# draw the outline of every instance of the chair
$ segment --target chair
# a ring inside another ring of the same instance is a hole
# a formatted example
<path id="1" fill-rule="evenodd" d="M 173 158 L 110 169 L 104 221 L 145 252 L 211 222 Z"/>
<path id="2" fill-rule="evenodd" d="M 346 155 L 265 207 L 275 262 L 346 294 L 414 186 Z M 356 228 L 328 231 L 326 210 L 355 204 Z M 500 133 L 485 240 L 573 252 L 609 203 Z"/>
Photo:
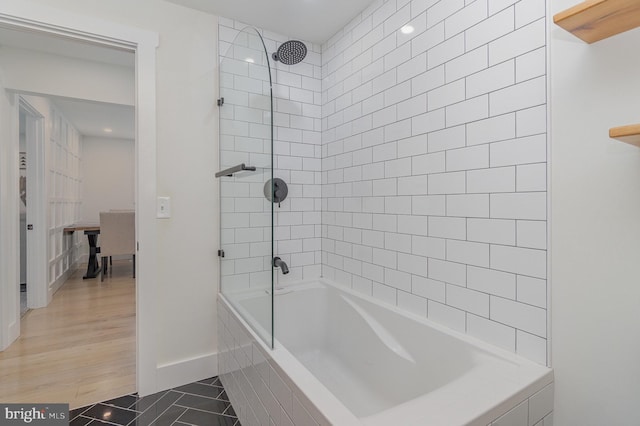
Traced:
<path id="1" fill-rule="evenodd" d="M 136 251 L 135 234 L 135 213 L 131 211 L 112 211 L 110 212 L 100 212 L 100 251 L 102 258 L 102 274 L 101 281 L 104 281 L 104 276 L 107 272 L 108 268 L 107 263 L 107 258 L 118 255 L 133 255 L 133 276 L 135 279 L 135 255 Z"/>

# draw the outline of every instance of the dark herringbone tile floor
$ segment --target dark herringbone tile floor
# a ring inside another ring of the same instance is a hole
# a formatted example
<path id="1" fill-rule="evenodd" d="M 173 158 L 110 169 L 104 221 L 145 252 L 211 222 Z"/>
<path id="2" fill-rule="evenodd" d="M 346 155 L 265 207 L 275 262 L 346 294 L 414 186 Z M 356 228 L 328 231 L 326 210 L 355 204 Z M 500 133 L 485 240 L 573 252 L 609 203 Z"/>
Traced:
<path id="1" fill-rule="evenodd" d="M 70 411 L 70 426 L 79 426 L 104 424 L 120 426 L 161 426 L 182 425 L 205 426 L 241 426 L 220 381 L 217 377 L 210 378 L 141 398 L 134 394 L 128 395 Z"/>

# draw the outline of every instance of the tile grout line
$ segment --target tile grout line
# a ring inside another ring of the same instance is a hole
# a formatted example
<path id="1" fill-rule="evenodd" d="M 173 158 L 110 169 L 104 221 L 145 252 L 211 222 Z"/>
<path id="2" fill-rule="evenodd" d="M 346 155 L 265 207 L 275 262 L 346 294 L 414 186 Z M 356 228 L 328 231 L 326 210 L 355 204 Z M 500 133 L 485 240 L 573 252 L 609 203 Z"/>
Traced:
<path id="1" fill-rule="evenodd" d="M 129 425 L 132 425 L 141 415 L 145 413 L 158 403 L 163 397 L 170 393 L 174 389 L 170 389 L 161 397 L 149 407 L 142 413 L 137 417 L 130 422 Z M 156 416 L 150 424 L 152 424 L 156 421 L 173 406 L 174 406 L 175 402 L 181 398 L 183 396 L 181 396 L 173 402 L 164 410 L 157 416 Z M 178 392 L 180 391 L 176 391 L 174 392 Z"/>
<path id="2" fill-rule="evenodd" d="M 226 414 L 210 411 L 204 409 L 187 406 L 177 404 L 173 404 L 173 406 L 184 408 L 188 410 L 192 410 L 200 412 L 218 415 L 231 418 L 237 418 L 237 416 L 233 416 Z M 225 406 L 225 410 L 222 411 L 226 411 L 227 408 Z"/>
<path id="3" fill-rule="evenodd" d="M 219 401 L 224 402 L 228 402 L 230 401 L 219 399 L 216 395 L 216 397 L 207 396 L 190 392 L 180 391 L 176 391 L 179 392 L 180 392 L 186 395 L 189 395 L 201 397 L 205 398 Z M 221 393 L 217 395 L 219 396 L 222 392 L 219 392 Z"/>

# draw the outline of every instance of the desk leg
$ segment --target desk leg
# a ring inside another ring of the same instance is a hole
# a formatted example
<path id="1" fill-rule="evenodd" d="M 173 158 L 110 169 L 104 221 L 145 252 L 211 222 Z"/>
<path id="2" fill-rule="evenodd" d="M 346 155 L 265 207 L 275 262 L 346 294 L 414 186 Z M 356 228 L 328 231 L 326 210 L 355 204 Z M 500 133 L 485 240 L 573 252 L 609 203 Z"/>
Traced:
<path id="1" fill-rule="evenodd" d="M 100 251 L 100 247 L 97 247 L 97 242 L 98 234 L 94 232 L 85 232 L 88 238 L 90 250 L 86 274 L 82 279 L 89 279 L 97 277 L 100 270 L 98 262 L 97 255 Z"/>

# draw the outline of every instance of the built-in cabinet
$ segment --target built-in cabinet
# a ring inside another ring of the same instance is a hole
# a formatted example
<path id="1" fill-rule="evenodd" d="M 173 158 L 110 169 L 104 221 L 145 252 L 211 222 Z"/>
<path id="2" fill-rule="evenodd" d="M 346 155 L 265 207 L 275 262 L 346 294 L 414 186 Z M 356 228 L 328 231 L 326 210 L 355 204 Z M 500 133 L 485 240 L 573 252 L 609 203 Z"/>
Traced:
<path id="1" fill-rule="evenodd" d="M 587 43 L 593 43 L 635 28 L 640 27 L 640 0 L 588 0 L 559 13 L 554 16 L 554 23 L 566 30 Z M 640 123 L 612 128 L 608 131 L 610 137 L 640 147 Z"/>

